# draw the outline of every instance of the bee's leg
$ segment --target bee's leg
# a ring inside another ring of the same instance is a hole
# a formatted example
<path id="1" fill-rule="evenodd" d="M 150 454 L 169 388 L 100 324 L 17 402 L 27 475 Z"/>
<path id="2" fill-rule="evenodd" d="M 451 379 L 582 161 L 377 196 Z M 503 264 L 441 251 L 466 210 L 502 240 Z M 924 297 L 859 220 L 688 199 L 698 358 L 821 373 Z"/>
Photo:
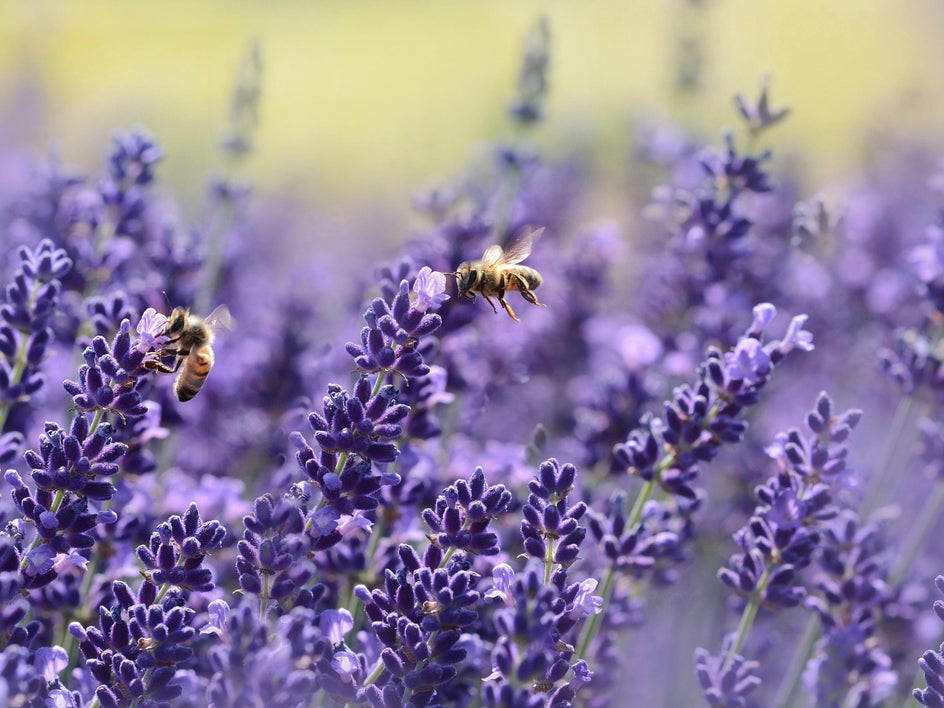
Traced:
<path id="1" fill-rule="evenodd" d="M 539 306 L 546 307 L 546 304 L 539 302 L 533 290 L 528 289 L 527 284 L 524 279 L 517 275 L 512 275 L 515 283 L 523 298 L 530 303 Z"/>
<path id="2" fill-rule="evenodd" d="M 473 303 L 476 302 L 477 298 L 475 293 L 471 291 L 465 291 L 467 292 L 463 293 L 463 297 L 470 299 Z"/>
<path id="3" fill-rule="evenodd" d="M 505 300 L 503 295 L 499 295 L 499 301 L 503 307 L 512 319 L 520 323 L 520 319 L 517 317 L 512 308 Z"/>
<path id="4" fill-rule="evenodd" d="M 163 373 L 176 373 L 179 369 L 183 362 L 189 354 L 189 350 L 162 350 L 159 355 L 159 358 L 153 359 L 146 359 L 142 365 L 147 369 Z M 160 361 L 161 358 L 167 356 L 176 356 L 175 363 L 173 367 L 167 365 Z"/>
<path id="5" fill-rule="evenodd" d="M 150 370 L 162 373 L 175 373 L 178 367 L 171 367 L 164 364 L 158 360 L 150 359 L 146 359 L 142 364 L 143 367 Z"/>
<path id="6" fill-rule="evenodd" d="M 516 315 L 511 307 L 504 298 L 506 287 L 505 277 L 503 275 L 499 283 L 498 298 L 500 303 L 512 319 L 520 323 L 519 319 Z"/>
<path id="7" fill-rule="evenodd" d="M 483 294 L 484 299 L 489 303 L 493 310 L 496 315 L 497 313 L 497 309 L 494 303 L 489 296 Z M 501 295 L 499 295 L 499 298 L 501 302 Z"/>

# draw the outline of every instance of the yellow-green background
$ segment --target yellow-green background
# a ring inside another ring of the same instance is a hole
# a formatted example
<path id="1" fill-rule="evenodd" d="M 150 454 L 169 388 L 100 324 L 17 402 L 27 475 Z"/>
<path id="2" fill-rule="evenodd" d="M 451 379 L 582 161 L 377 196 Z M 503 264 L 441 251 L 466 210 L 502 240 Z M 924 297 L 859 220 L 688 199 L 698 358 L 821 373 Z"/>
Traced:
<path id="1" fill-rule="evenodd" d="M 763 75 L 771 74 L 773 103 L 792 105 L 794 116 L 771 137 L 779 152 L 798 151 L 816 183 L 847 179 L 878 129 L 925 136 L 933 150 L 944 134 L 944 10 L 928 0 L 667 0 L 534 2 L 525 0 L 289 2 L 164 0 L 160 2 L 48 1 L 0 2 L 0 99 L 4 146 L 23 145 L 40 154 L 55 146 L 67 164 L 96 169 L 112 133 L 142 125 L 165 146 L 164 181 L 181 193 L 193 192 L 220 161 L 214 147 L 226 114 L 236 67 L 252 40 L 260 41 L 264 62 L 262 126 L 248 173 L 264 193 L 289 189 L 339 207 L 371 198 L 408 207 L 409 194 L 459 170 L 470 154 L 507 130 L 501 110 L 509 99 L 526 30 L 541 12 L 551 21 L 553 55 L 548 121 L 535 138 L 548 154 L 583 145 L 604 177 L 621 174 L 630 145 L 630 121 L 644 115 L 670 117 L 712 139 L 735 120 L 730 98 L 737 91 L 754 94 Z M 704 86 L 694 94 L 680 95 L 674 86 L 680 38 L 687 33 L 702 42 Z"/>

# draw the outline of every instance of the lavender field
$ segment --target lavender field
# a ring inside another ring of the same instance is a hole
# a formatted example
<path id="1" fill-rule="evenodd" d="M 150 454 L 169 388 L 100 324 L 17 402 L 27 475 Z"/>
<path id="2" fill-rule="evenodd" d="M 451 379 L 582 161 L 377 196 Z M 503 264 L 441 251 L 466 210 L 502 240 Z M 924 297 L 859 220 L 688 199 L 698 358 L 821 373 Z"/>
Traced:
<path id="1" fill-rule="evenodd" d="M 877 135 L 850 181 L 817 184 L 817 153 L 781 150 L 777 134 L 800 111 L 767 75 L 731 97 L 729 121 L 703 134 L 666 119 L 634 122 L 617 217 L 590 208 L 605 203 L 579 141 L 548 156 L 533 136 L 550 123 L 556 47 L 554 23 L 540 17 L 521 38 L 520 66 L 493 107 L 502 137 L 428 186 L 415 185 L 413 226 L 385 234 L 369 209 L 319 221 L 278 189 L 258 190 L 245 175 L 266 110 L 265 44 L 254 45 L 236 68 L 227 121 L 197 218 L 161 172 L 168 155 L 159 136 L 135 125 L 115 135 L 98 164 L 72 165 L 52 152 L 25 162 L 0 155 L 0 230 L 3 286 L 0 325 L 0 706 L 281 706 L 944 706 L 944 379 L 944 150 L 920 136 Z M 677 100 L 694 102 L 694 74 L 681 72 Z M 527 258 L 505 257 L 538 230 Z M 233 314 L 216 327 L 209 314 L 222 304 Z"/>

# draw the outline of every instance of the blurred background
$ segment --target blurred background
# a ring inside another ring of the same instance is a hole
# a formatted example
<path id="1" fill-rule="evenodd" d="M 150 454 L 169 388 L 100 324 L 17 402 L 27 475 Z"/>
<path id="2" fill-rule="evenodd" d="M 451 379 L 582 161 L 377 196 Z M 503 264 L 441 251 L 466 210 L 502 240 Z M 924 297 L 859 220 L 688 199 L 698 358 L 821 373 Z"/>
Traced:
<path id="1" fill-rule="evenodd" d="M 238 69 L 255 41 L 262 56 L 262 91 L 254 152 L 242 169 L 259 194 L 274 193 L 317 208 L 320 217 L 345 224 L 356 207 L 360 226 L 355 237 L 377 241 L 362 231 L 372 223 L 385 230 L 384 240 L 400 238 L 410 218 L 410 195 L 456 173 L 480 148 L 510 131 L 506 113 L 527 30 L 541 13 L 550 20 L 553 64 L 547 118 L 533 137 L 543 155 L 553 158 L 579 153 L 582 166 L 599 183 L 587 213 L 620 218 L 619 203 L 635 124 L 669 120 L 716 143 L 722 128 L 736 123 L 731 97 L 738 91 L 754 97 L 764 75 L 771 75 L 773 103 L 794 107 L 792 118 L 773 133 L 779 161 L 800 150 L 818 155 L 815 165 L 803 165 L 810 193 L 848 177 L 877 133 L 920 134 L 926 146 L 944 140 L 944 103 L 940 99 L 940 67 L 944 62 L 944 7 L 925 0 L 834 1 L 720 0 L 429 3 L 420 1 L 235 3 L 174 1 L 124 4 L 94 0 L 78 3 L 46 1 L 0 4 L 0 141 L 4 152 L 42 158 L 54 149 L 66 166 L 96 170 L 113 134 L 141 127 L 165 147 L 161 183 L 186 205 L 194 202 L 222 158 L 218 147 Z"/>

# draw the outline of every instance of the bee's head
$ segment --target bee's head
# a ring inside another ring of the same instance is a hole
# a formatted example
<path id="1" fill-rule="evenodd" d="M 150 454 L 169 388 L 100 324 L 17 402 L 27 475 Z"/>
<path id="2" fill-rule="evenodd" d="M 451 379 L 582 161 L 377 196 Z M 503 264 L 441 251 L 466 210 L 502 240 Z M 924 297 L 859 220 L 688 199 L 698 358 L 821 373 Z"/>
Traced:
<path id="1" fill-rule="evenodd" d="M 479 273 L 472 262 L 463 262 L 458 267 L 455 273 L 457 281 L 458 295 L 460 297 L 473 288 L 474 288 L 479 279 Z"/>
<path id="2" fill-rule="evenodd" d="M 171 313 L 165 326 L 163 334 L 172 339 L 179 335 L 187 326 L 189 315 L 189 310 L 184 307 L 176 307 Z"/>

